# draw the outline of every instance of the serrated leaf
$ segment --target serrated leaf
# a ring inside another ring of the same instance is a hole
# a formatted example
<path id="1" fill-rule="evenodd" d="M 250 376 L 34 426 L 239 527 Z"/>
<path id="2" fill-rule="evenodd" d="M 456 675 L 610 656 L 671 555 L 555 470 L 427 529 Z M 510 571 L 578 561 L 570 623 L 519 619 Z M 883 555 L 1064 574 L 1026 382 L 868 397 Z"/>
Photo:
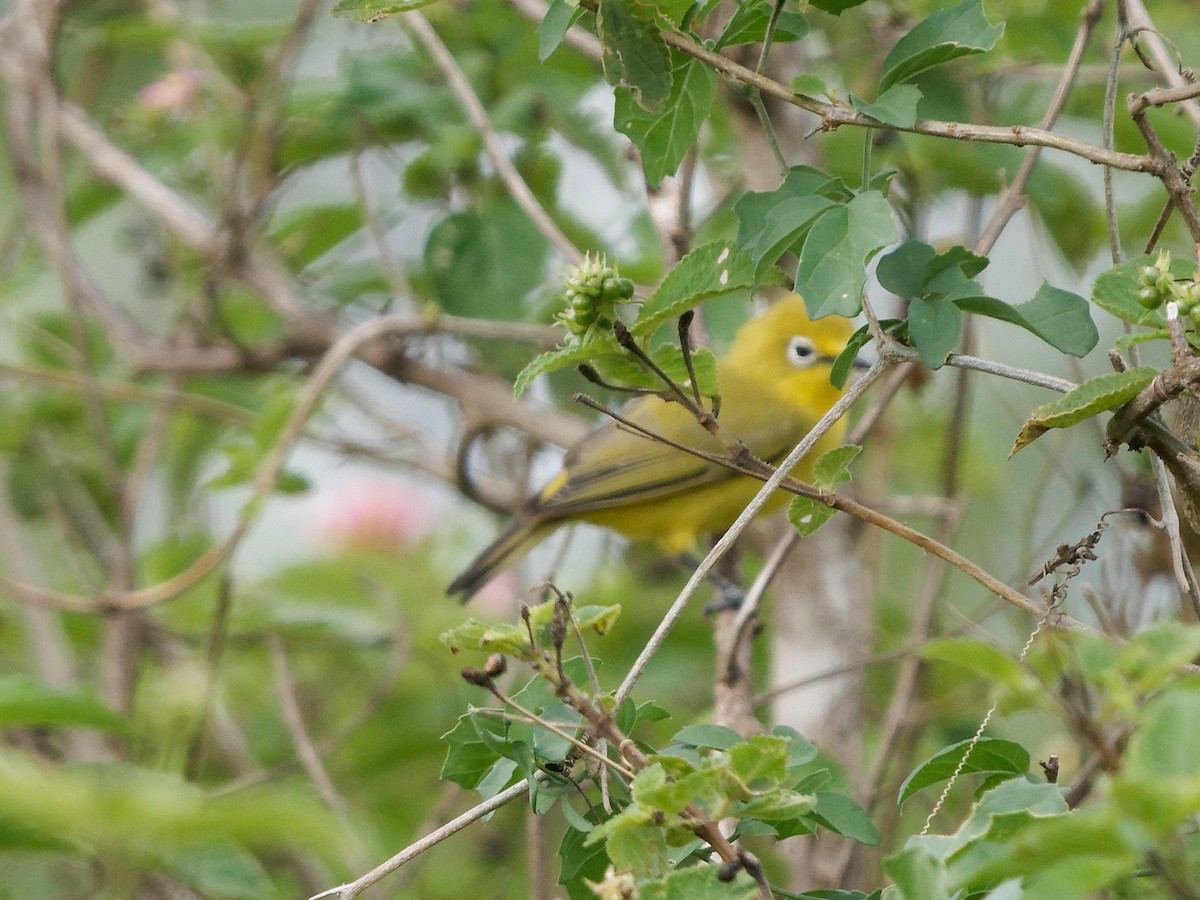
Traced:
<path id="1" fill-rule="evenodd" d="M 1157 340 L 1170 340 L 1169 328 L 1161 328 L 1150 331 L 1120 335 L 1113 345 L 1113 351 L 1122 352 L 1130 347 Z"/>
<path id="2" fill-rule="evenodd" d="M 1016 776 L 1026 774 L 1030 763 L 1029 753 L 1020 744 L 995 738 L 982 737 L 971 749 L 964 763 L 964 756 L 972 741 L 966 740 L 945 748 L 917 766 L 900 786 L 897 803 L 901 805 L 920 790 L 948 779 L 962 763 L 960 774 L 987 774 L 1000 773 Z"/>
<path id="3" fill-rule="evenodd" d="M 640 361 L 626 356 L 612 356 L 598 362 L 596 367 L 605 380 L 630 386 L 661 390 L 665 387 L 661 377 L 644 366 Z M 706 348 L 697 348 L 691 352 L 692 365 L 701 395 L 714 398 L 719 392 L 718 374 L 715 356 Z M 686 386 L 690 379 L 680 346 L 666 343 L 655 348 L 649 354 L 651 359 L 678 385 Z"/>
<path id="4" fill-rule="evenodd" d="M 595 337 L 587 342 L 566 346 L 540 354 L 528 363 L 518 374 L 514 382 L 514 396 L 520 397 L 537 376 L 577 365 L 611 354 L 615 355 L 623 352 L 614 337 L 608 334 Z"/>
<path id="5" fill-rule="evenodd" d="M 573 609 L 572 614 L 577 624 L 581 630 L 591 629 L 601 636 L 606 634 L 621 614 L 621 607 L 617 605 L 604 606 L 594 605 L 589 605 Z"/>
<path id="6" fill-rule="evenodd" d="M 656 112 L 666 103 L 672 88 L 671 58 L 657 25 L 642 14 L 637 0 L 599 0 L 596 19 L 598 35 L 603 47 L 602 65 L 606 79 L 614 86 L 628 90 L 636 102 L 647 112 Z"/>
<path id="7" fill-rule="evenodd" d="M 672 269 L 642 306 L 639 316 L 629 329 L 634 335 L 649 335 L 666 321 L 677 317 L 707 299 L 738 290 L 750 288 L 754 285 L 753 265 L 749 255 L 726 242 L 716 242 L 699 247 L 687 254 Z"/>
<path id="8" fill-rule="evenodd" d="M 789 739 L 783 736 L 758 734 L 751 737 L 729 748 L 728 753 L 730 769 L 745 783 L 755 789 L 761 789 L 764 784 L 774 786 L 781 782 L 787 775 L 789 751 Z"/>
<path id="9" fill-rule="evenodd" d="M 1100 413 L 1120 406 L 1132 399 L 1158 375 L 1158 370 L 1149 366 L 1141 366 L 1124 372 L 1108 374 L 1087 380 L 1054 402 L 1039 407 L 1032 412 L 1022 428 L 1010 453 L 1010 457 L 1050 429 L 1069 427 Z"/>
<path id="10" fill-rule="evenodd" d="M 830 492 L 850 480 L 849 466 L 861 451 L 861 447 L 854 445 L 845 445 L 826 452 L 813 464 L 814 485 Z M 836 509 L 816 499 L 797 496 L 791 502 L 788 509 L 788 519 L 801 536 L 808 536 L 818 529 L 836 513 Z"/>
<path id="11" fill-rule="evenodd" d="M 645 109 L 629 90 L 617 90 L 615 99 L 614 127 L 637 145 L 647 183 L 653 188 L 659 187 L 664 177 L 674 174 L 688 151 L 695 143 L 703 124 L 709 115 L 716 92 L 716 74 L 710 67 L 677 51 L 672 54 L 671 88 L 668 98 L 652 112 Z"/>
<path id="12" fill-rule="evenodd" d="M 553 0 L 538 26 L 537 30 L 539 43 L 538 58 L 543 63 L 551 56 L 561 43 L 567 32 L 584 11 L 575 0 Z"/>
<path id="13" fill-rule="evenodd" d="M 957 6 L 936 12 L 921 22 L 897 42 L 884 61 L 880 89 L 885 91 L 927 69 L 955 59 L 988 51 L 993 47 L 1004 31 L 1004 25 L 992 26 L 983 14 L 982 0 L 966 0 Z"/>
<path id="14" fill-rule="evenodd" d="M 405 0 L 405 2 L 394 2 L 394 0 L 340 0 L 331 11 L 332 16 L 352 19 L 366 23 L 376 23 L 392 15 L 424 7 L 431 4 L 435 0 Z"/>
<path id="15" fill-rule="evenodd" d="M 1092 299 L 1098 306 L 1126 322 L 1157 328 L 1166 327 L 1165 311 L 1162 306 L 1147 311 L 1138 301 L 1139 275 L 1141 269 L 1154 264 L 1156 257 L 1142 256 L 1114 267 L 1098 276 L 1093 286 Z M 1172 258 L 1171 273 L 1175 279 L 1192 278 L 1196 272 L 1195 263 L 1185 258 Z"/>
<path id="16" fill-rule="evenodd" d="M 733 814 L 738 817 L 747 817 L 769 822 L 793 819 L 810 813 L 816 805 L 817 799 L 814 795 L 801 793 L 786 789 L 776 789 L 735 806 Z"/>
<path id="17" fill-rule="evenodd" d="M 440 642 L 453 653 L 457 653 L 465 649 L 480 649 L 480 642 L 483 636 L 493 627 L 494 623 L 472 618 L 442 633 L 439 637 Z"/>
<path id="18" fill-rule="evenodd" d="M 795 288 L 804 298 L 810 317 L 816 318 L 835 313 L 850 318 L 861 312 L 861 294 L 866 276 L 866 265 L 876 253 L 896 239 L 897 231 L 891 208 L 882 194 L 876 191 L 868 191 L 857 196 L 847 204 L 824 212 L 811 227 L 800 254 Z"/>
<path id="19" fill-rule="evenodd" d="M 739 872 L 733 879 L 723 880 L 720 876 L 720 867 L 713 865 L 699 865 L 680 869 L 659 880 L 639 884 L 637 896 L 641 900 L 753 900 L 760 895 L 758 886 L 749 875 Z"/>
<path id="20" fill-rule="evenodd" d="M 849 444 L 831 449 L 820 456 L 813 464 L 813 478 L 816 485 L 827 490 L 834 490 L 852 479 L 849 467 L 861 452 L 861 446 Z"/>
<path id="21" fill-rule="evenodd" d="M 874 102 L 868 102 L 851 93 L 849 98 L 852 105 L 862 113 L 882 123 L 901 128 L 909 128 L 916 122 L 918 105 L 922 97 L 920 89 L 910 84 L 896 84 L 881 93 Z"/>
<path id="22" fill-rule="evenodd" d="M 954 299 L 955 304 L 965 311 L 987 316 L 1016 325 L 1039 337 L 1056 349 L 1073 356 L 1082 357 L 1094 348 L 1100 336 L 1091 317 L 1088 301 L 1074 293 L 1043 283 L 1033 298 L 1022 304 L 1010 305 L 992 297 L 974 296 Z"/>
<path id="23" fill-rule="evenodd" d="M 794 497 L 788 506 L 787 516 L 790 523 L 802 537 L 810 535 L 816 531 L 837 512 L 834 508 L 815 499 L 804 497 Z"/>

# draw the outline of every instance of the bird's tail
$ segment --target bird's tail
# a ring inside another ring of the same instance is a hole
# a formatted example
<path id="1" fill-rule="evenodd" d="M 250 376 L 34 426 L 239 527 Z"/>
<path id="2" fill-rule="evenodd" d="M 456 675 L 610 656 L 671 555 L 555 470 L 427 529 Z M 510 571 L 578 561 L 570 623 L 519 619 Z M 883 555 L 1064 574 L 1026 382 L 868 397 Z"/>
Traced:
<path id="1" fill-rule="evenodd" d="M 451 596 L 461 593 L 460 602 L 465 603 L 501 570 L 521 557 L 548 534 L 552 527 L 540 521 L 518 517 L 508 524 L 495 540 L 482 551 L 474 560 L 448 587 L 446 593 Z"/>

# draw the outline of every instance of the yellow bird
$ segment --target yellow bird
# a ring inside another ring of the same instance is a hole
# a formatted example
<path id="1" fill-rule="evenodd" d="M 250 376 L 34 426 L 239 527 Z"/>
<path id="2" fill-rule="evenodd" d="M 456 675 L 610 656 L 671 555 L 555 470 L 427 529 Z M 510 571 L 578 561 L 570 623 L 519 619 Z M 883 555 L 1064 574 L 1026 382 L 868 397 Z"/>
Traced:
<path id="1" fill-rule="evenodd" d="M 591 431 L 565 454 L 560 472 L 522 507 L 501 533 L 447 588 L 448 595 L 461 594 L 464 603 L 493 577 L 560 526 L 576 521 L 607 527 L 634 539 L 655 541 L 677 555 L 692 548 L 700 534 L 723 531 L 729 527 L 761 487 L 761 482 L 632 432 L 609 419 Z M 848 320 L 834 316 L 811 322 L 799 295 L 790 294 L 738 330 L 728 354 L 718 361 L 721 428 L 767 462 L 779 463 L 841 396 L 841 391 L 830 384 L 830 366 L 853 332 Z M 679 404 L 650 396 L 634 399 L 621 413 L 637 425 L 681 445 L 724 456 L 728 449 Z M 825 435 L 792 473 L 803 480 L 811 474 L 811 461 L 839 443 L 844 429 L 836 426 Z M 789 497 L 778 491 L 762 512 L 777 510 Z"/>

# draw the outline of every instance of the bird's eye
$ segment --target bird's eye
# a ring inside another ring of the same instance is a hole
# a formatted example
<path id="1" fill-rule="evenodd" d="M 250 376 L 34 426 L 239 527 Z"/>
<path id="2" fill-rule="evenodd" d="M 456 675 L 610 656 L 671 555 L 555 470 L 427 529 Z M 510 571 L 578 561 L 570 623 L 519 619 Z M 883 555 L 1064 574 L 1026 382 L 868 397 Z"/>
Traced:
<path id="1" fill-rule="evenodd" d="M 790 364 L 797 368 L 806 368 L 814 364 L 817 359 L 817 352 L 813 343 L 806 337 L 795 335 L 789 339 L 787 350 L 787 358 Z"/>

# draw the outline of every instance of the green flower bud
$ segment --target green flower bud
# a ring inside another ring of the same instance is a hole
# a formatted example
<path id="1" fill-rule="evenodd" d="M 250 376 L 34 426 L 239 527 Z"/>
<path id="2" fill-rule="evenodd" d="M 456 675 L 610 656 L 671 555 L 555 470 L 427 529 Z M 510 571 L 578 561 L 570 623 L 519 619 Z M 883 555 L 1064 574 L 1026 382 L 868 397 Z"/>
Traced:
<path id="1" fill-rule="evenodd" d="M 1141 306 L 1146 309 L 1151 310 L 1160 306 L 1163 301 L 1163 296 L 1155 287 L 1147 286 L 1140 289 L 1138 293 L 1138 301 Z"/>

